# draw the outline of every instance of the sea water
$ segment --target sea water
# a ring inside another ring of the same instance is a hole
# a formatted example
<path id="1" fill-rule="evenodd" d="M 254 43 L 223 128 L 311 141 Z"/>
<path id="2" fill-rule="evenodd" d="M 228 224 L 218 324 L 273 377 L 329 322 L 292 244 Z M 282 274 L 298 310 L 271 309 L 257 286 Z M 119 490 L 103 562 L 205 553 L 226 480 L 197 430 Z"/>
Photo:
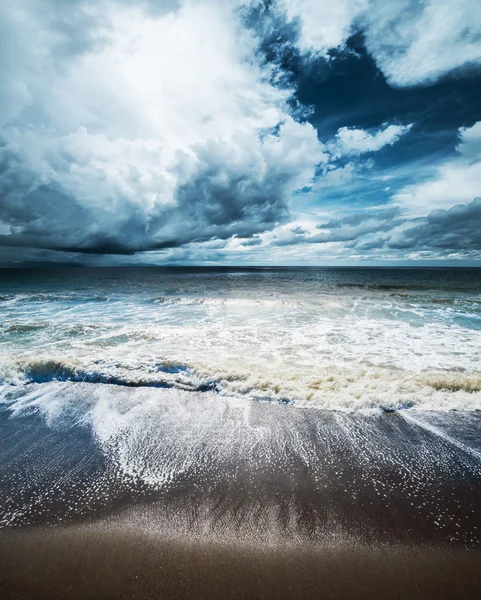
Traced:
<path id="1" fill-rule="evenodd" d="M 0 276 L 0 382 L 3 392 L 26 390 L 32 385 L 60 381 L 139 387 L 176 388 L 189 391 L 210 391 L 223 397 L 287 403 L 291 405 L 340 411 L 408 409 L 443 411 L 455 409 L 474 410 L 481 409 L 481 271 L 474 269 L 201 268 L 115 268 L 110 269 L 2 270 Z"/>

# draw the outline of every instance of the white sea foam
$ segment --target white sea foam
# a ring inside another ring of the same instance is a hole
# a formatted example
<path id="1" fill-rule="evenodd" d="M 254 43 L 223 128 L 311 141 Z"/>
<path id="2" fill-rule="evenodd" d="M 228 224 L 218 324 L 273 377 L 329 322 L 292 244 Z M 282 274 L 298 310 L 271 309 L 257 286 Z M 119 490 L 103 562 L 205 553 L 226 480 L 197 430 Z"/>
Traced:
<path id="1" fill-rule="evenodd" d="M 127 281 L 88 281 L 80 293 L 64 289 L 3 294 L 0 304 L 0 383 L 19 385 L 57 380 L 140 387 L 172 387 L 187 390 L 215 390 L 219 395 L 252 398 L 334 410 L 417 407 L 430 410 L 481 409 L 481 296 L 469 277 L 428 285 L 419 277 L 414 282 L 401 273 L 385 284 L 370 273 L 362 285 L 345 277 L 320 275 L 275 273 L 269 276 L 223 277 L 182 276 L 164 281 L 158 294 L 156 280 L 147 279 L 144 287 L 125 290 Z"/>
<path id="2" fill-rule="evenodd" d="M 468 413 L 444 414 L 436 413 L 434 422 L 425 411 L 416 409 L 401 412 L 398 419 L 380 419 L 381 415 L 347 415 L 340 412 L 329 412 L 325 418 L 303 419 L 303 412 L 284 407 L 263 407 L 251 400 L 216 396 L 212 393 L 182 391 L 174 389 L 159 390 L 143 388 L 127 390 L 111 385 L 100 386 L 87 383 L 53 382 L 33 385 L 28 390 L 5 385 L 0 397 L 15 418 L 36 412 L 42 415 L 49 428 L 66 431 L 75 426 L 88 428 L 114 471 L 129 480 L 140 481 L 152 488 L 165 490 L 179 483 L 185 475 L 214 486 L 233 478 L 247 465 L 252 473 L 278 465 L 289 465 L 294 456 L 296 464 L 308 465 L 321 476 L 326 473 L 327 466 L 344 447 L 355 450 L 356 459 L 369 470 L 371 480 L 381 486 L 383 467 L 400 464 L 416 471 L 414 479 L 421 488 L 428 483 L 437 468 L 449 473 L 452 466 L 450 448 L 460 461 L 459 450 L 466 455 L 466 464 L 478 473 L 481 453 L 472 437 L 479 427 L 479 416 Z M 424 444 L 421 430 L 436 438 L 437 444 Z M 324 452 L 333 454 L 318 456 L 315 444 L 321 444 Z M 413 435 L 419 444 L 404 444 Z M 439 456 L 439 443 L 444 447 L 442 461 Z M 402 422 L 414 428 L 407 434 Z"/>
<path id="3" fill-rule="evenodd" d="M 374 367 L 365 368 L 332 366 L 320 369 L 314 374 L 308 369 L 270 364 L 224 365 L 222 369 L 199 367 L 180 367 L 177 363 L 149 364 L 117 364 L 111 368 L 98 362 L 82 365 L 78 360 L 74 362 L 58 359 L 22 359 L 15 363 L 11 363 L 3 368 L 3 381 L 11 385 L 24 387 L 27 383 L 46 383 L 54 381 L 108 384 L 132 388 L 171 388 L 188 391 L 212 392 L 222 396 L 240 399 L 245 398 L 291 404 L 297 407 L 342 411 L 415 409 L 440 411 L 451 410 L 481 410 L 481 373 L 477 371 L 468 373 L 430 370 L 414 373 L 404 370 Z"/>

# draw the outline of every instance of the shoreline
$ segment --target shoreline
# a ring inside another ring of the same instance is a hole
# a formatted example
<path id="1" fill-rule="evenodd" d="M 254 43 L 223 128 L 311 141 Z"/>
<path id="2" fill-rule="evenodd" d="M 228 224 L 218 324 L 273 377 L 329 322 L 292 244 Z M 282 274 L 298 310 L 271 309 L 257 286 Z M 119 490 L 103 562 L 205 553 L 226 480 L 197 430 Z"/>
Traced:
<path id="1" fill-rule="evenodd" d="M 45 394 L 13 413 L 6 407 L 0 411 L 0 534 L 0 597 L 10 600 L 217 599 L 400 599 L 441 600 L 450 598 L 477 599 L 481 588 L 481 482 L 478 414 L 418 414 L 416 419 L 406 419 L 400 413 L 354 414 L 298 410 L 279 405 L 252 401 L 234 402 L 211 394 L 154 389 L 104 390 L 98 397 L 92 384 L 76 384 L 58 393 L 46 384 Z"/>

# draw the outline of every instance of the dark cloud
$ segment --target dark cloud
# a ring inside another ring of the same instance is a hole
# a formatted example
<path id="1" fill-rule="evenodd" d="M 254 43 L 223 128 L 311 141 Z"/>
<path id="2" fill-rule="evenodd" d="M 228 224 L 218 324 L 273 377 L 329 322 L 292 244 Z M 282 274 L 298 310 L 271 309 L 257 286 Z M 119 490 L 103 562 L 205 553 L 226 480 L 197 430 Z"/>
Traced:
<path id="1" fill-rule="evenodd" d="M 427 217 L 411 219 L 402 216 L 398 206 L 374 212 L 367 212 L 350 215 L 344 218 L 327 222 L 318 226 L 323 231 L 315 235 L 292 236 L 288 239 L 278 240 L 275 244 L 280 245 L 312 243 L 342 242 L 346 248 L 355 248 L 361 251 L 386 248 L 396 250 L 459 250 L 468 252 L 481 250 L 481 198 L 477 198 L 467 205 L 459 204 L 447 210 L 440 209 L 432 211 Z"/>
<path id="2" fill-rule="evenodd" d="M 307 230 L 300 226 L 298 226 L 296 227 L 291 229 L 291 232 L 296 235 L 303 235 L 307 233 Z"/>
<path id="3" fill-rule="evenodd" d="M 158 18 L 179 8 L 177 1 L 135 0 L 68 1 L 48 0 L 42 6 L 33 0 L 27 0 L 20 6 L 12 4 L 0 18 L 0 30 L 10 33 L 3 39 L 7 66 L 1 73 L 0 109 L 5 104 L 0 125 L 0 245 L 89 254 L 130 254 L 237 237 L 248 238 L 288 221 L 290 196 L 297 187 L 308 184 L 322 152 L 313 127 L 293 120 L 287 101 L 290 94 L 268 81 L 269 69 L 253 56 L 247 35 L 229 6 L 220 7 L 209 0 L 189 3 L 170 20 Z M 177 66 L 162 57 L 180 55 Z M 38 33 L 35 41 L 27 34 L 30 28 Z"/>
<path id="4" fill-rule="evenodd" d="M 399 207 L 391 207 L 375 211 L 365 211 L 352 214 L 340 219 L 335 219 L 319 225 L 316 227 L 319 229 L 340 229 L 346 226 L 357 226 L 367 221 L 381 222 L 386 221 L 392 227 L 394 223 L 392 220 L 398 217 L 400 212 Z"/>
<path id="5" fill-rule="evenodd" d="M 477 198 L 467 205 L 457 205 L 447 210 L 436 210 L 431 212 L 421 224 L 409 228 L 390 238 L 387 243 L 388 247 L 398 249 L 430 249 L 434 248 L 458 250 L 481 250 L 481 198 Z"/>
<path id="6" fill-rule="evenodd" d="M 273 241 L 274 246 L 292 246 L 300 244 L 314 244 L 341 243 L 345 249 L 355 249 L 363 253 L 372 250 L 425 250 L 438 251 L 456 250 L 468 253 L 481 250 L 481 198 L 477 198 L 467 205 L 457 205 L 447 210 L 434 210 L 426 217 L 410 218 L 403 216 L 399 207 L 392 207 L 375 211 L 368 211 L 352 214 L 340 219 L 333 219 L 317 226 L 319 233 L 310 234 L 301 228 L 293 229 Z"/>
<path id="7" fill-rule="evenodd" d="M 81 253 L 125 254 L 176 247 L 193 242 L 206 242 L 213 239 L 224 240 L 234 237 L 248 238 L 275 227 L 289 219 L 288 199 L 295 179 L 304 167 L 302 155 L 292 158 L 288 152 L 282 152 L 282 144 L 290 145 L 291 135 L 308 149 L 317 143 L 307 127 L 301 136 L 294 126 L 281 129 L 278 136 L 268 136 L 260 146 L 257 140 L 245 137 L 237 139 L 235 144 L 211 141 L 193 146 L 195 156 L 178 153 L 176 162 L 163 176 L 176 182 L 169 202 L 159 203 L 148 210 L 134 197 L 125 196 L 107 181 L 106 189 L 112 197 L 103 201 L 94 187 L 95 201 L 84 201 L 68 189 L 72 182 L 63 171 L 63 161 L 57 157 L 48 167 L 57 171 L 50 184 L 39 184 L 39 174 L 26 169 L 21 157 L 4 148 L 0 155 L 0 223 L 10 231 L 0 236 L 0 246 L 32 247 Z M 142 175 L 132 167 L 126 174 L 121 187 L 134 187 Z M 81 181 L 81 185 L 93 186 L 100 174 L 86 162 L 86 176 L 92 178 L 92 182 Z M 275 154 L 279 149 L 282 153 L 279 158 Z"/>
<path id="8" fill-rule="evenodd" d="M 396 206 L 390 208 L 359 212 L 339 219 L 333 219 L 317 226 L 319 233 L 310 234 L 302 228 L 292 229 L 289 235 L 276 240 L 275 245 L 284 246 L 292 244 L 323 244 L 331 242 L 342 242 L 347 247 L 355 247 L 358 239 L 365 236 L 388 231 L 405 222 Z"/>

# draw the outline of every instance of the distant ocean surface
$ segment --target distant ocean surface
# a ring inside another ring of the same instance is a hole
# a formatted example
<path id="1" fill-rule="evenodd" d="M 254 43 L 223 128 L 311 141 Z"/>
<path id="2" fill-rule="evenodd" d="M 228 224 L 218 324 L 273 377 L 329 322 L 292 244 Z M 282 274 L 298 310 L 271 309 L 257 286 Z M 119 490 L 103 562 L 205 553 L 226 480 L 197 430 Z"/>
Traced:
<path id="1" fill-rule="evenodd" d="M 155 387 L 208 392 L 227 397 L 244 398 L 339 411 L 414 409 L 440 411 L 481 409 L 481 269 L 453 269 L 203 268 L 114 268 L 108 269 L 32 270 L 2 270 L 0 274 L 0 381 L 2 397 L 7 402 L 38 385 L 60 382 L 85 382 L 135 387 Z"/>

